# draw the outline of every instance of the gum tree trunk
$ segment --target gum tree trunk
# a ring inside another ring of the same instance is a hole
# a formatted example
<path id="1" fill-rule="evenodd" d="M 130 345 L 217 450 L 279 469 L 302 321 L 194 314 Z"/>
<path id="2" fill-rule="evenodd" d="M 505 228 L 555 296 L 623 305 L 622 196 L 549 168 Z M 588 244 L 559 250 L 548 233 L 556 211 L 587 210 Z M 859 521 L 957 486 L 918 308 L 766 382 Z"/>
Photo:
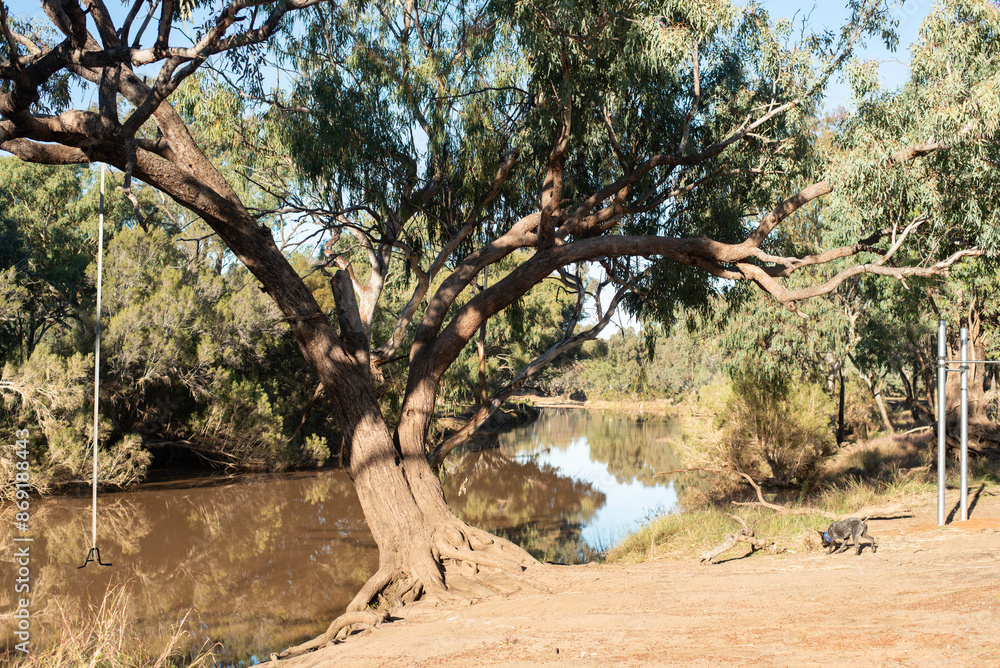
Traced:
<path id="1" fill-rule="evenodd" d="M 196 146 L 184 124 L 171 107 L 164 102 L 153 115 L 172 148 L 172 161 L 145 151 L 138 151 L 131 166 L 124 147 L 113 143 L 99 143 L 86 154 L 78 149 L 56 147 L 63 162 L 77 157 L 79 163 L 101 160 L 156 186 L 183 206 L 201 216 L 254 275 L 282 312 L 303 355 L 315 371 L 335 410 L 334 416 L 345 437 L 349 472 L 380 554 L 379 570 L 349 605 L 349 612 L 361 611 L 388 586 L 398 583 L 397 596 L 410 601 L 424 592 L 442 594 L 449 590 L 477 590 L 476 578 L 480 570 L 518 572 L 537 562 L 519 547 L 463 523 L 449 510 L 439 481 L 427 463 L 424 439 L 435 399 L 436 381 L 417 382 L 420 391 L 407 402 L 412 427 L 396 441 L 379 408 L 370 370 L 370 341 L 361 323 L 351 283 L 339 271 L 333 282 L 340 332 L 336 330 L 275 243 L 269 229 L 257 224 L 230 186 Z M 328 633 L 336 633 L 349 620 L 339 620 Z"/>

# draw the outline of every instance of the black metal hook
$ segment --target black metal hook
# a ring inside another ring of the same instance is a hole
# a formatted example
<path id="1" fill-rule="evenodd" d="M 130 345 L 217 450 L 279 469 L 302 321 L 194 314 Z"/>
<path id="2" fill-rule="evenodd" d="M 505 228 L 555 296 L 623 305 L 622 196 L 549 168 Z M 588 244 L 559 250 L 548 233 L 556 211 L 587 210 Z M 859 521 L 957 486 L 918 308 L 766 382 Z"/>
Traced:
<path id="1" fill-rule="evenodd" d="M 96 546 L 91 548 L 89 552 L 83 565 L 79 566 L 78 569 L 82 569 L 89 563 L 93 561 L 97 563 L 102 566 L 112 566 L 112 563 L 106 563 L 102 562 L 99 549 Z M 96 552 L 96 559 L 94 556 Z"/>

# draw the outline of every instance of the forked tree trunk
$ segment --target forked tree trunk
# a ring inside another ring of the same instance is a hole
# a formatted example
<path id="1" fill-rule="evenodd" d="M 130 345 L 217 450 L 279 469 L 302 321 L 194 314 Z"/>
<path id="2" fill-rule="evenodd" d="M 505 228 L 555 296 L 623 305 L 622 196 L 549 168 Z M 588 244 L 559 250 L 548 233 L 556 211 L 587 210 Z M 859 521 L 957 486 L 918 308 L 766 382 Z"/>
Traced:
<path id="1" fill-rule="evenodd" d="M 536 561 L 520 547 L 461 522 L 448 507 L 439 481 L 427 463 L 424 440 L 435 400 L 436 380 L 411 377 L 411 385 L 419 388 L 417 396 L 408 398 L 403 416 L 410 429 L 401 429 L 397 444 L 378 406 L 370 369 L 370 340 L 361 323 L 351 282 L 338 274 L 332 282 L 340 328 L 339 334 L 273 240 L 270 230 L 256 222 L 234 191 L 194 143 L 185 125 L 166 102 L 153 115 L 177 158 L 174 162 L 144 151 L 136 151 L 135 162 L 129 166 L 124 148 L 114 144 L 98 144 L 89 159 L 103 160 L 159 188 L 183 206 L 200 215 L 254 275 L 281 310 L 305 359 L 311 365 L 329 398 L 347 445 L 348 469 L 380 555 L 378 572 L 367 582 L 349 606 L 349 614 L 336 621 L 322 637 L 284 654 L 299 653 L 326 643 L 342 628 L 358 621 L 360 611 L 388 587 L 396 584 L 400 600 L 411 600 L 425 592 L 442 594 L 449 590 L 484 592 L 476 582 L 480 570 L 519 572 Z"/>
<path id="2" fill-rule="evenodd" d="M 367 606 L 385 591 L 390 600 L 407 603 L 426 593 L 439 596 L 452 592 L 457 596 L 479 595 L 488 592 L 480 572 L 517 574 L 537 562 L 519 546 L 468 525 L 456 517 L 446 503 L 440 481 L 428 464 L 424 441 L 426 425 L 434 407 L 436 383 L 428 377 L 410 384 L 418 388 L 417 398 L 409 397 L 401 426 L 410 423 L 418 426 L 401 433 L 397 444 L 379 408 L 370 373 L 368 339 L 361 327 L 352 286 L 341 271 L 332 282 L 340 328 L 339 339 L 325 318 L 306 318 L 293 328 L 303 354 L 315 370 L 330 399 L 348 446 L 347 468 L 355 487 L 367 522 L 379 551 L 379 568 L 353 599 L 345 614 L 335 620 L 321 637 L 282 653 L 282 658 L 297 655 L 326 644 L 343 630 L 370 617 L 373 624 L 380 619 Z M 405 420 L 407 413 L 421 415 L 420 420 Z"/>
<path id="3" fill-rule="evenodd" d="M 340 270 L 332 282 L 340 331 L 338 338 L 322 313 L 292 322 L 301 349 L 328 394 L 348 445 L 347 465 L 368 525 L 379 550 L 379 568 L 350 603 L 346 614 L 335 620 L 325 634 L 303 645 L 284 651 L 285 658 L 329 643 L 343 628 L 353 625 L 379 595 L 390 588 L 390 599 L 408 603 L 425 593 L 440 596 L 453 591 L 457 596 L 486 593 L 479 571 L 517 573 L 537 562 L 519 546 L 463 523 L 445 503 L 441 483 L 428 464 L 424 440 L 435 403 L 437 382 L 429 375 L 411 381 L 410 387 L 419 388 L 415 396 L 407 396 L 397 444 L 380 410 L 370 372 L 369 339 L 361 322 L 351 280 Z M 407 431 L 401 428 L 409 423 L 415 426 Z M 418 414 L 420 419 L 405 419 Z"/>
<path id="4" fill-rule="evenodd" d="M 922 413 L 926 413 L 919 403 L 917 392 L 917 385 L 919 377 L 915 372 L 911 380 L 907 375 L 902 365 L 900 363 L 896 368 L 904 390 L 905 400 L 914 422 L 920 422 Z"/>
<path id="5" fill-rule="evenodd" d="M 379 568 L 350 603 L 346 613 L 335 620 L 324 634 L 302 645 L 285 650 L 280 658 L 295 656 L 327 644 L 343 630 L 359 623 L 375 623 L 381 619 L 375 612 L 366 612 L 370 603 L 385 591 L 389 600 L 408 603 L 425 594 L 435 595 L 476 596 L 490 591 L 481 574 L 509 573 L 518 574 L 537 561 L 526 552 L 510 542 L 468 525 L 456 517 L 446 504 L 440 482 L 431 469 L 423 452 L 406 454 L 397 448 L 380 412 L 371 383 L 359 375 L 344 383 L 344 378 L 321 378 L 328 387 L 337 387 L 333 394 L 350 446 L 349 474 L 352 478 L 367 522 L 379 551 Z"/>

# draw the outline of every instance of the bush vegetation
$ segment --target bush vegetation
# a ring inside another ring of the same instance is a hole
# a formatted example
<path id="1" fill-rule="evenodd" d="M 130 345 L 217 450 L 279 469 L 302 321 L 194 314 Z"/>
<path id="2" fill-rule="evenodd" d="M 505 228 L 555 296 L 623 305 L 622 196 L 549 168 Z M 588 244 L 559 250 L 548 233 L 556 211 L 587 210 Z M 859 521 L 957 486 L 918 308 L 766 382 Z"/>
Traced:
<path id="1" fill-rule="evenodd" d="M 703 551 L 718 545 L 726 533 L 737 530 L 741 524 L 730 515 L 736 515 L 754 529 L 757 536 L 778 541 L 780 547 L 795 550 L 820 549 L 814 533 L 831 522 L 822 512 L 846 516 L 865 508 L 898 505 L 932 511 L 936 503 L 936 463 L 932 434 L 920 435 L 886 436 L 852 445 L 823 466 L 814 483 L 797 490 L 773 490 L 765 495 L 768 501 L 799 511 L 815 509 L 815 513 L 783 514 L 756 504 L 756 493 L 736 476 L 720 472 L 682 474 L 687 477 L 700 476 L 700 484 L 684 485 L 681 503 L 682 511 L 661 514 L 624 538 L 604 555 L 607 561 L 632 563 L 662 556 L 693 558 Z M 973 491 L 1000 486 L 1000 457 L 972 457 L 969 472 L 969 489 Z M 952 490 L 959 486 L 959 473 L 956 466 L 950 465 L 946 483 Z"/>
<path id="2" fill-rule="evenodd" d="M 244 268 L 228 265 L 225 251 L 207 241 L 187 242 L 174 219 L 135 221 L 121 203 L 121 195 L 109 197 L 103 288 L 99 478 L 104 485 L 121 487 L 142 480 L 157 453 L 165 461 L 250 470 L 271 470 L 324 463 L 336 434 L 322 419 L 311 418 L 307 409 L 314 387 L 274 304 L 258 290 Z M 9 281 L 0 288 L 0 390 L 5 408 L 0 420 L 0 437 L 9 443 L 16 428 L 29 430 L 33 487 L 41 492 L 87 481 L 91 476 L 96 272 L 94 210 L 69 203 L 75 198 L 92 203 L 96 186 L 91 175 L 81 169 L 38 167 L 8 159 L 0 162 L 0 171 L 38 186 L 39 191 L 14 192 L 19 205 L 3 208 L 0 214 L 17 224 L 6 228 L 7 242 L 19 250 L 4 270 Z M 0 496 L 10 493 L 13 476 L 4 476 Z M 185 225 L 186 234 L 197 234 L 197 222 Z"/>

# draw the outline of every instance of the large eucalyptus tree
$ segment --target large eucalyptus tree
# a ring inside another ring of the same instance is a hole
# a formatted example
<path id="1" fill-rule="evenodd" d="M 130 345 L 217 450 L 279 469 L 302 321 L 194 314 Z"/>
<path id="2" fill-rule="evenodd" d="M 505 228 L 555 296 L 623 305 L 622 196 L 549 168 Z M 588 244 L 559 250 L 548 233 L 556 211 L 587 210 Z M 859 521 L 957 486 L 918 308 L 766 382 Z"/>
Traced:
<path id="1" fill-rule="evenodd" d="M 380 552 L 380 567 L 321 642 L 345 624 L 363 619 L 368 602 L 392 585 L 400 599 L 472 589 L 492 572 L 518 572 L 535 562 L 524 550 L 457 520 L 444 501 L 441 486 L 428 462 L 428 436 L 441 377 L 484 323 L 554 273 L 598 260 L 651 316 L 669 317 L 675 304 L 702 301 L 725 281 L 751 281 L 790 308 L 863 272 L 898 277 L 941 274 L 961 258 L 981 251 L 961 243 L 911 266 L 893 266 L 890 260 L 921 220 L 885 225 L 865 218 L 843 244 L 801 257 L 778 255 L 770 239 L 789 214 L 840 188 L 844 178 L 815 158 L 808 122 L 828 77 L 843 66 L 855 45 L 870 35 L 892 39 L 886 2 L 851 0 L 852 21 L 840 32 L 805 36 L 755 6 L 737 8 L 725 0 L 609 2 L 590 0 L 549 3 L 407 0 L 402 2 L 324 3 L 319 0 L 129 1 L 119 16 L 101 0 L 41 0 L 49 25 L 41 26 L 0 11 L 0 148 L 28 161 L 56 164 L 106 163 L 160 190 L 204 219 L 273 298 L 330 400 L 346 442 L 346 463 Z M 272 144 L 293 169 L 287 212 L 313 214 L 335 234 L 347 231 L 363 246 L 369 266 L 359 268 L 330 244 L 335 314 L 324 313 L 262 224 L 199 146 L 170 96 L 206 65 L 270 108 L 268 119 L 285 144 Z M 900 169 L 959 142 L 979 141 L 982 114 L 970 110 L 966 131 L 951 139 L 911 134 L 869 148 L 876 171 L 890 178 Z M 410 335 L 408 380 L 399 419 L 390 425 L 377 403 L 376 368 L 400 355 Z M 387 279 L 404 269 L 418 277 L 416 289 L 392 320 L 385 340 L 372 340 Z M 280 45 L 280 67 L 294 66 L 295 86 L 269 93 L 250 65 Z M 788 290 L 781 279 L 813 266 L 866 254 L 874 261 L 849 264 L 822 283 Z M 465 290 L 491 265 L 514 261 L 503 276 L 469 298 Z M 95 106 L 73 109 L 66 90 L 78 85 L 92 92 Z"/>

